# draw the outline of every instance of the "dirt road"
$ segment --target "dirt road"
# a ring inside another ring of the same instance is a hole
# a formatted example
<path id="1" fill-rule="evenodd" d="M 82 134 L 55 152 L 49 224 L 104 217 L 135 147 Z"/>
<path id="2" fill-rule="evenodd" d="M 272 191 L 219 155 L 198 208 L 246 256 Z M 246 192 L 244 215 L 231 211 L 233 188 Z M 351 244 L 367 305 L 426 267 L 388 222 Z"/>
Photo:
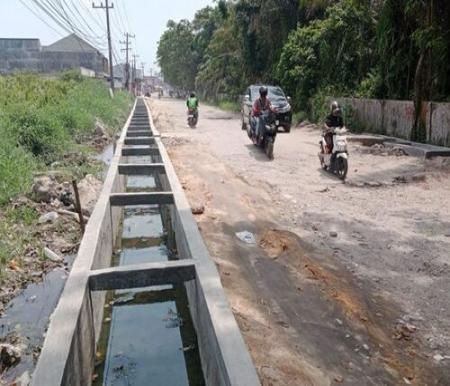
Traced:
<path id="1" fill-rule="evenodd" d="M 312 126 L 295 129 L 289 134 L 279 134 L 275 144 L 275 159 L 271 162 L 252 144 L 241 129 L 239 116 L 210 107 L 201 107 L 199 126 L 194 131 L 186 126 L 184 102 L 171 99 L 151 100 L 150 104 L 156 125 L 159 129 L 192 205 L 205 205 L 205 212 L 196 218 L 210 252 L 217 265 L 231 305 L 264 385 L 450 385 L 450 379 L 450 188 L 450 168 L 425 164 L 417 158 L 372 153 L 370 149 L 352 143 L 348 181 L 345 185 L 320 169 L 317 156 L 319 131 Z M 236 232 L 250 231 L 256 236 L 256 244 L 248 244 L 238 239 Z"/>

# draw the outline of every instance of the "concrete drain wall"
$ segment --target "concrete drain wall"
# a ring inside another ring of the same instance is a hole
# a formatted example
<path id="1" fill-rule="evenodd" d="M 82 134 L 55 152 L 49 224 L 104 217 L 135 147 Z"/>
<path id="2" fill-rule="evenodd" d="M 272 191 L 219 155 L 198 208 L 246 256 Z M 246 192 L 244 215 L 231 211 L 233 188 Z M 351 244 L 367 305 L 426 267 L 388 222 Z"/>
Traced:
<path id="1" fill-rule="evenodd" d="M 100 333 L 106 290 L 137 288 L 145 286 L 184 283 L 187 292 L 191 315 L 196 331 L 203 373 L 207 385 L 230 385 L 255 386 L 260 384 L 249 354 L 224 293 L 217 270 L 206 249 L 188 203 L 170 160 L 152 121 L 150 112 L 142 99 L 137 99 L 119 140 L 99 199 L 89 221 L 76 259 L 57 307 L 51 318 L 43 348 L 32 381 L 34 386 L 71 385 L 91 385 L 94 368 L 96 346 Z M 110 267 L 114 244 L 118 236 L 123 205 L 170 204 L 170 221 L 174 231 L 180 260 L 124 266 Z M 164 191 L 158 192 L 141 192 L 125 193 L 125 175 L 157 175 Z M 151 162 L 140 164 L 128 163 L 132 156 L 151 156 Z"/>

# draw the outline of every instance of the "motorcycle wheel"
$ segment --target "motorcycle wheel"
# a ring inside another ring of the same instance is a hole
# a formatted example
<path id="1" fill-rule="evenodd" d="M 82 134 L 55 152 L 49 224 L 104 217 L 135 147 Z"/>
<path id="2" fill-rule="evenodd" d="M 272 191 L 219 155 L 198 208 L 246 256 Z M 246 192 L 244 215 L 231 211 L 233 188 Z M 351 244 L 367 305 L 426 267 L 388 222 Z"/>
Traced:
<path id="1" fill-rule="evenodd" d="M 252 129 L 250 125 L 247 125 L 247 133 L 248 137 L 253 141 L 251 142 L 255 142 L 253 140 L 253 136 Z"/>
<path id="2" fill-rule="evenodd" d="M 348 170 L 348 163 L 347 159 L 340 157 L 336 160 L 337 163 L 336 172 L 338 176 L 341 180 L 345 180 Z"/>
<path id="3" fill-rule="evenodd" d="M 274 158 L 273 154 L 274 148 L 274 139 L 271 137 L 270 136 L 267 140 L 266 147 L 265 151 L 268 158 L 272 160 Z"/>

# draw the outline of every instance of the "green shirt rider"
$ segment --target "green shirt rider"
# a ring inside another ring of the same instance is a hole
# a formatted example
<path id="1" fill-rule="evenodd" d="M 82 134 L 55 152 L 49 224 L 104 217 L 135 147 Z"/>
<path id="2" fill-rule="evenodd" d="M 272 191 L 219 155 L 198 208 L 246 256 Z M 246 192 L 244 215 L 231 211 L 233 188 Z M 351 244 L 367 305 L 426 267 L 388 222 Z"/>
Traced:
<path id="1" fill-rule="evenodd" d="M 188 110 L 193 110 L 195 115 L 198 116 L 198 113 L 199 101 L 195 94 L 195 93 L 191 92 L 190 97 L 188 98 L 186 103 Z"/>

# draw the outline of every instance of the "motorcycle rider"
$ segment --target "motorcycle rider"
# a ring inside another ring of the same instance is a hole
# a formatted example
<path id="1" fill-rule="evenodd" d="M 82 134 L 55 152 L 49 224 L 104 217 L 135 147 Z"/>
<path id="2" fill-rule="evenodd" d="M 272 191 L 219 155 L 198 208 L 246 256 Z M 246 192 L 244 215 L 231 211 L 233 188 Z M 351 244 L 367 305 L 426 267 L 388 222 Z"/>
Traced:
<path id="1" fill-rule="evenodd" d="M 259 90 L 260 97 L 255 101 L 252 108 L 251 117 L 251 127 L 255 134 L 257 139 L 259 135 L 263 135 L 264 123 L 262 119 L 260 118 L 263 112 L 272 109 L 271 103 L 268 97 L 268 90 L 266 86 L 261 86 Z"/>
<path id="2" fill-rule="evenodd" d="M 198 113 L 199 101 L 194 92 L 191 92 L 190 97 L 188 98 L 186 103 L 188 110 L 193 110 L 194 112 L 195 117 L 198 118 Z"/>
<path id="3" fill-rule="evenodd" d="M 327 145 L 328 151 L 331 153 L 333 149 L 333 128 L 344 128 L 344 121 L 342 115 L 342 111 L 337 101 L 333 101 L 330 106 L 331 112 L 326 118 L 325 123 L 325 132 L 324 137 Z"/>

